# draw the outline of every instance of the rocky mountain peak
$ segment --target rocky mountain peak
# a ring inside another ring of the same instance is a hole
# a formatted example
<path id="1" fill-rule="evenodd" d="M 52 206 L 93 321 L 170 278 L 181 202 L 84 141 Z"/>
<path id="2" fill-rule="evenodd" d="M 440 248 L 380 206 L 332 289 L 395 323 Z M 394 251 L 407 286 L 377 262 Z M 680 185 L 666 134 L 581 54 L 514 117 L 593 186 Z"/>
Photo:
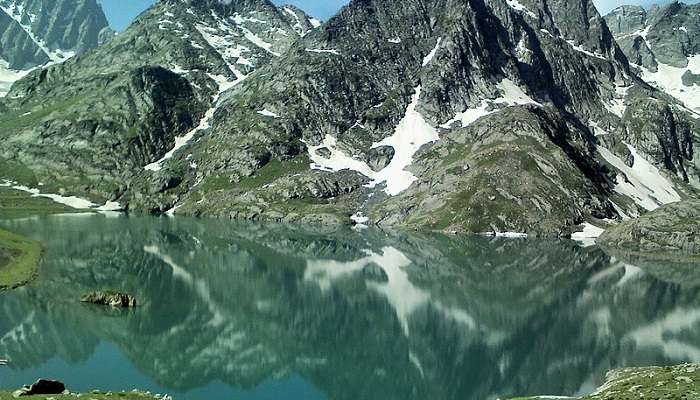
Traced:
<path id="1" fill-rule="evenodd" d="M 647 81 L 677 98 L 696 112 L 700 111 L 700 4 L 690 5 L 678 2 L 674 2 L 663 7 L 657 7 L 646 12 L 638 7 L 630 6 L 619 7 L 605 17 L 611 27 L 620 46 L 630 61 L 640 69 L 640 75 Z"/>
<path id="2" fill-rule="evenodd" d="M 98 45 L 100 33 L 109 26 L 100 6 L 93 0 L 0 0 L 0 49 L 2 56 L 9 64 L 11 68 L 21 69 L 43 64 L 50 61 L 61 61 L 74 54 L 81 53 Z"/>
<path id="3" fill-rule="evenodd" d="M 644 7 L 636 5 L 624 5 L 616 8 L 605 16 L 606 23 L 613 34 L 617 36 L 628 34 L 643 29 L 647 22 L 647 12 Z"/>
<path id="4" fill-rule="evenodd" d="M 75 55 L 96 47 L 113 36 L 102 10 L 95 0 L 0 0 L 0 96 L 5 96 L 12 82 L 24 76 L 28 70 L 51 63 L 60 63 Z"/>

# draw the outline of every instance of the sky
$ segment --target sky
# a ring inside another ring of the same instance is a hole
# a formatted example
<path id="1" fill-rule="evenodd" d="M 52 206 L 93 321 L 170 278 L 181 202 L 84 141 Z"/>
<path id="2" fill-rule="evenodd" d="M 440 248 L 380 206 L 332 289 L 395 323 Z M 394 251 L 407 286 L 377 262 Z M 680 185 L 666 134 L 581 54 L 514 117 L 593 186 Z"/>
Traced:
<path id="1" fill-rule="evenodd" d="M 112 28 L 118 31 L 124 30 L 135 17 L 154 3 L 154 0 L 98 0 L 105 12 Z M 295 5 L 304 10 L 312 16 L 325 21 L 338 11 L 349 0 L 273 0 L 273 3 L 280 4 L 290 4 Z"/>
<path id="2" fill-rule="evenodd" d="M 154 3 L 154 0 L 98 0 L 102 5 L 112 28 L 118 31 L 124 30 L 133 19 L 140 13 Z M 277 4 L 292 4 L 297 6 L 304 10 L 310 15 L 325 21 L 338 11 L 349 0 L 272 0 Z M 605 14 L 620 5 L 627 4 L 640 4 L 645 6 L 649 6 L 655 3 L 665 3 L 669 0 L 593 0 L 601 13 Z M 687 3 L 696 3 L 700 0 L 686 0 Z"/>

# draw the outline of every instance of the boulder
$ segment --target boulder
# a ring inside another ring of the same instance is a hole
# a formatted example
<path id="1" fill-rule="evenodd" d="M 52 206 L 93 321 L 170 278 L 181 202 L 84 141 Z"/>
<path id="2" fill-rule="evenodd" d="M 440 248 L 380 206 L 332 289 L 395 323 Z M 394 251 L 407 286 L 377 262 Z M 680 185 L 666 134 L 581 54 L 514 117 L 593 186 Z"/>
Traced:
<path id="1" fill-rule="evenodd" d="M 81 301 L 82 302 L 108 306 L 122 308 L 131 308 L 136 307 L 136 300 L 134 296 L 123 293 L 111 291 L 95 291 L 82 296 Z"/>
<path id="2" fill-rule="evenodd" d="M 18 390 L 13 393 L 13 397 L 18 398 L 18 397 L 38 395 L 48 395 L 61 394 L 66 391 L 65 385 L 61 382 L 53 380 L 38 379 L 34 384 L 29 386 L 25 386 Z"/>

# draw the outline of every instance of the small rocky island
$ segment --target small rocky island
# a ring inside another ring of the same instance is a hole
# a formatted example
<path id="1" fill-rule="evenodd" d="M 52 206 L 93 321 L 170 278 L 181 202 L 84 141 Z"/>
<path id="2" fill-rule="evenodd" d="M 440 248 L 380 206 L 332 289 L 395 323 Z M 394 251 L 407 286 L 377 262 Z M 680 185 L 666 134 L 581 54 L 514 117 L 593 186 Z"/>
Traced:
<path id="1" fill-rule="evenodd" d="M 700 200 L 686 200 L 666 205 L 637 219 L 629 220 L 608 229 L 598 238 L 598 244 L 604 247 L 621 253 L 642 255 L 654 258 L 666 258 L 671 252 L 675 258 L 680 254 L 687 258 L 700 258 Z"/>
<path id="2" fill-rule="evenodd" d="M 116 308 L 132 308 L 136 307 L 136 300 L 134 296 L 128 294 L 115 291 L 96 291 L 86 294 L 81 297 L 81 302 L 113 307 Z"/>

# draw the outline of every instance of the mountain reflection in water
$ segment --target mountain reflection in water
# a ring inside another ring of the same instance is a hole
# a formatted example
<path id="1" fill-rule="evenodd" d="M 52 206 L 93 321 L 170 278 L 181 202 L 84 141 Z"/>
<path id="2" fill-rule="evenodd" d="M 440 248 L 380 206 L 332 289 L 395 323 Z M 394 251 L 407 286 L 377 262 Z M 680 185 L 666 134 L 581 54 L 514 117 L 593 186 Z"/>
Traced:
<path id="1" fill-rule="evenodd" d="M 596 247 L 581 248 L 568 241 L 518 240 L 384 232 L 376 230 L 357 232 L 347 229 L 316 231 L 258 224 L 234 224 L 228 221 L 87 215 L 0 221 L 1 226 L 40 240 L 46 249 L 39 279 L 26 288 L 0 295 L 0 356 L 11 359 L 11 366 L 0 371 L 0 386 L 11 389 L 40 377 L 61 377 L 72 390 L 130 390 L 135 387 L 173 395 L 177 399 L 476 399 L 487 399 L 532 394 L 572 394 L 588 392 L 601 382 L 607 370 L 623 366 L 700 362 L 700 286 L 665 278 L 660 274 L 615 260 Z M 115 288 L 135 294 L 143 306 L 131 311 L 106 310 L 76 301 L 86 291 Z"/>

